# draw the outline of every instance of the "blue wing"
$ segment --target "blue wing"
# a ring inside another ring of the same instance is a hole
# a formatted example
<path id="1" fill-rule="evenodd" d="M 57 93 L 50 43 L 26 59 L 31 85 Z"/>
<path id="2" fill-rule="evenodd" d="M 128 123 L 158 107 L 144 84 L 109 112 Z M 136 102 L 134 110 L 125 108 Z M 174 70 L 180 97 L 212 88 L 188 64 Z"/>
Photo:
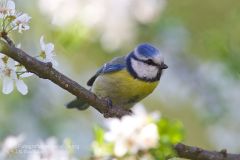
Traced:
<path id="1" fill-rule="evenodd" d="M 119 57 L 115 58 L 111 61 L 103 65 L 105 66 L 101 67 L 93 77 L 91 77 L 87 83 L 88 86 L 92 86 L 97 77 L 102 74 L 114 72 L 124 69 L 126 66 L 125 61 L 125 57 Z"/>
<path id="2" fill-rule="evenodd" d="M 124 68 L 126 66 L 123 64 L 106 64 L 102 69 L 101 73 L 108 73 L 118 71 Z"/>

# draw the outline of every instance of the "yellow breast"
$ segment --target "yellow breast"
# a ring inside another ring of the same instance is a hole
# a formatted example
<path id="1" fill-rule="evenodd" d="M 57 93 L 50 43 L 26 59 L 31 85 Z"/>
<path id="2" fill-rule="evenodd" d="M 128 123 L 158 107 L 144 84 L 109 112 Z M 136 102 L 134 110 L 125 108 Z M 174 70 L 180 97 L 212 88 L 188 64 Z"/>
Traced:
<path id="1" fill-rule="evenodd" d="M 111 73 L 103 74 L 105 75 L 100 75 L 96 80 L 93 85 L 92 90 L 95 94 L 101 97 L 106 97 L 110 98 L 113 102 L 115 104 L 122 105 L 133 104 L 139 101 L 151 93 L 155 89 L 158 84 L 158 81 L 154 82 L 148 82 L 133 78 L 129 73 L 127 70 L 122 70 L 120 71 Z"/>

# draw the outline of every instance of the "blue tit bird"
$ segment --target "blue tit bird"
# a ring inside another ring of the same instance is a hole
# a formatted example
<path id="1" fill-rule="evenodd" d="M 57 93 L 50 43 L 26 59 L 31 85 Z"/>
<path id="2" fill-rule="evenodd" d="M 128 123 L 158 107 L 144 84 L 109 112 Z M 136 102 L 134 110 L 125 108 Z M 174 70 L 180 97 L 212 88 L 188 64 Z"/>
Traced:
<path id="1" fill-rule="evenodd" d="M 109 62 L 105 63 L 87 83 L 87 85 L 91 87 L 91 91 L 96 94 L 99 98 L 110 99 L 112 104 L 129 109 L 135 104 L 153 92 L 153 91 L 157 86 L 161 77 L 163 70 L 169 67 L 164 63 L 164 59 L 159 49 L 150 44 L 145 43 L 139 45 L 131 52 L 127 55 L 122 57 L 117 57 Z M 90 106 L 79 98 L 78 98 L 67 104 L 67 108 L 76 108 L 80 110 L 86 109 Z"/>

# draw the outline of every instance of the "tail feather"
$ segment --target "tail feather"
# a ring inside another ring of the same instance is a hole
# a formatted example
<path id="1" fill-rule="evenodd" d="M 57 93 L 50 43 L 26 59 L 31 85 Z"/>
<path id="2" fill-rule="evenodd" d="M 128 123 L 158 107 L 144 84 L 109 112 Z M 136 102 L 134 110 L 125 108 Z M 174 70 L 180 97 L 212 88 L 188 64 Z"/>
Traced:
<path id="1" fill-rule="evenodd" d="M 80 110 L 86 110 L 89 106 L 87 103 L 79 99 L 76 99 L 72 101 L 67 104 L 66 107 L 69 109 L 76 108 Z"/>

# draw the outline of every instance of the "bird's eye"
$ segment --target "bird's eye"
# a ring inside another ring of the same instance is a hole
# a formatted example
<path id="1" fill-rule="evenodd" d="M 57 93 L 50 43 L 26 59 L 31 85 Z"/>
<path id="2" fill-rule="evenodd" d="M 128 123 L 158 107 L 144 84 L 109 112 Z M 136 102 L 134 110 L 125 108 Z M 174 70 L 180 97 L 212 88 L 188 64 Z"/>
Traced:
<path id="1" fill-rule="evenodd" d="M 151 65 L 155 64 L 152 59 L 148 59 L 147 61 L 146 59 L 146 63 L 150 65 Z"/>

